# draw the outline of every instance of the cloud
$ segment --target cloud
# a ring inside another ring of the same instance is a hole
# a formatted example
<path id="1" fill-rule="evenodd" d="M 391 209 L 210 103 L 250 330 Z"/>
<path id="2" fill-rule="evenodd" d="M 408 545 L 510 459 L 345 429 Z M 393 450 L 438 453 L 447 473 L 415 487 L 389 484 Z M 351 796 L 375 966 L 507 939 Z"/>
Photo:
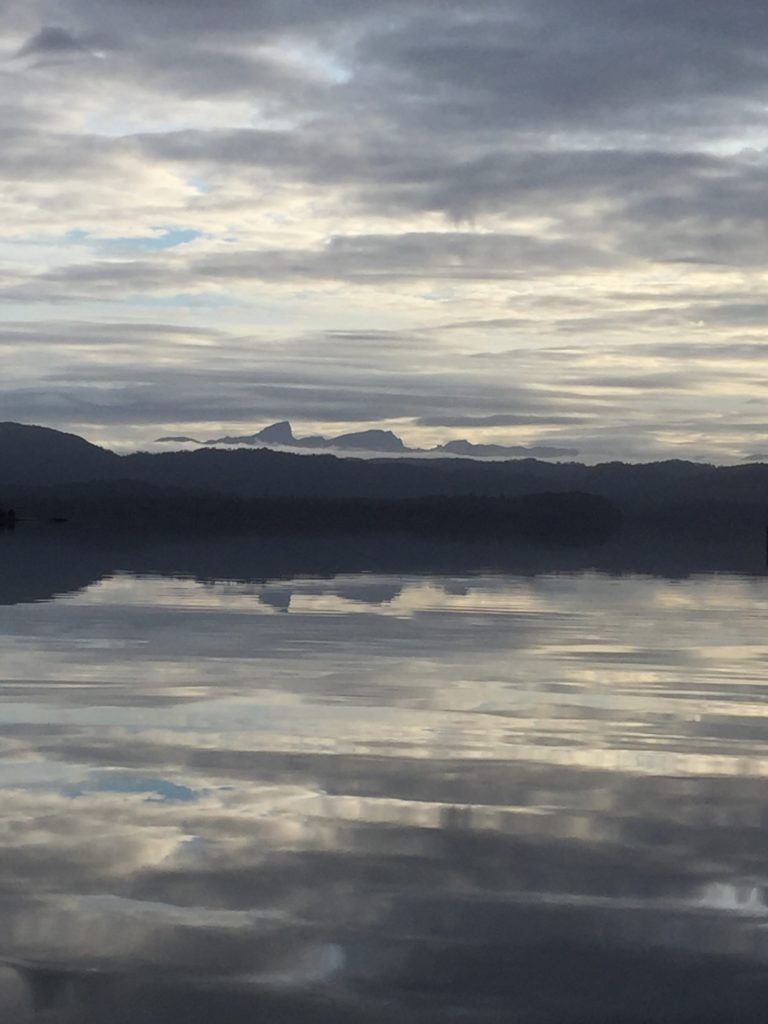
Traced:
<path id="1" fill-rule="evenodd" d="M 765 18 L 756 4 L 745 0 L 729 13 L 707 0 L 698 5 L 564 0 L 479 0 L 471 9 L 455 0 L 258 4 L 229 0 L 214 8 L 197 0 L 41 0 L 3 8 L 0 122 L 0 298 L 7 329 L 0 347 L 7 413 L 57 417 L 82 408 L 132 439 L 128 411 L 161 407 L 140 402 L 160 363 L 197 371 L 195 345 L 181 338 L 185 328 L 206 332 L 221 361 L 247 379 L 283 344 L 287 358 L 308 359 L 287 392 L 271 391 L 268 418 L 293 417 L 310 431 L 361 423 L 362 405 L 341 381 L 335 415 L 322 358 L 378 393 L 369 421 L 412 419 L 414 444 L 450 441 L 448 417 L 490 443 L 563 443 L 564 415 L 613 421 L 617 443 L 626 444 L 624 424 L 641 416 L 626 381 L 657 380 L 648 391 L 663 423 L 647 450 L 675 452 L 675 422 L 699 420 L 705 442 L 708 402 L 701 387 L 708 350 L 733 388 L 724 400 L 736 418 L 742 401 L 760 393 L 735 345 L 758 344 L 763 328 L 765 142 L 763 120 Z M 169 415 L 152 434 L 172 432 L 186 399 L 185 433 L 247 429 L 246 401 L 195 403 L 203 384 L 186 391 L 184 374 L 166 383 Z M 712 458 L 741 458 L 747 438 L 713 439 Z M 99 352 L 99 385 L 90 379 L 84 348 Z M 665 378 L 686 407 L 676 418 L 664 385 Z M 470 422 L 507 413 L 543 421 Z M 194 423 L 193 407 L 220 413 L 218 421 Z M 70 375 L 51 379 L 68 349 Z M 518 407 L 519 393 L 539 396 L 535 407 Z M 451 382 L 463 374 L 474 382 L 459 393 Z M 137 324 L 120 341 L 114 323 Z M 600 396 L 580 388 L 588 380 L 600 381 Z M 90 323 L 78 339 L 65 324 Z M 492 403 L 477 397 L 483 386 L 494 389 Z M 310 356 L 295 343 L 312 336 Z M 421 409 L 402 396 L 421 394 Z"/>
<path id="2" fill-rule="evenodd" d="M 567 424 L 581 422 L 587 417 L 575 415 L 543 415 L 519 413 L 515 414 L 497 414 L 485 416 L 440 415 L 436 416 L 420 416 L 417 422 L 423 426 L 483 428 L 553 424 Z"/>
<path id="3" fill-rule="evenodd" d="M 212 285 L 235 287 L 249 281 L 285 283 L 334 282 L 362 286 L 387 284 L 403 281 L 500 281 L 561 273 L 583 274 L 612 262 L 609 255 L 576 243 L 540 240 L 535 237 L 501 234 L 479 236 L 472 233 L 439 232 L 391 235 L 338 236 L 330 238 L 322 248 L 307 250 L 249 250 L 244 248 L 197 258 L 172 254 L 132 259 L 103 259 L 89 263 L 75 263 L 51 269 L 0 288 L 0 297 L 10 301 L 71 301 L 139 293 L 192 293 Z"/>
<path id="4" fill-rule="evenodd" d="M 733 26 L 710 8 L 699 18 L 698 9 L 680 3 L 670 16 L 657 5 L 609 4 L 596 0 L 579 7 L 577 18 L 571 1 L 550 4 L 517 3 L 505 9 L 480 7 L 475 17 L 443 17 L 422 3 L 412 22 L 373 33 L 365 43 L 364 56 L 393 85 L 399 85 L 398 115 L 407 121 L 421 118 L 428 109 L 433 131 L 469 131 L 475 111 L 483 106 L 485 122 L 508 130 L 531 129 L 535 131 L 569 128 L 575 120 L 579 128 L 623 133 L 633 130 L 649 133 L 704 126 L 706 118 L 716 118 L 719 123 L 748 99 L 758 102 L 767 74 L 759 55 L 759 41 L 765 34 L 757 3 L 746 3 Z M 413 102 L 427 96 L 432 102 Z"/>
<path id="5" fill-rule="evenodd" d="M 41 29 L 22 46 L 17 53 L 18 57 L 33 55 L 66 55 L 74 53 L 82 53 L 87 49 L 82 40 L 63 28 L 54 26 L 49 26 Z"/>
<path id="6" fill-rule="evenodd" d="M 631 575 L 622 582 L 596 574 L 515 578 L 461 574 L 446 582 L 415 576 L 398 588 L 389 577 L 282 580 L 292 599 L 288 616 L 264 606 L 264 553 L 249 563 L 257 578 L 245 583 L 118 574 L 106 563 L 97 582 L 75 597 L 5 610 L 2 622 L 4 660 L 25 699 L 5 703 L 3 797 L 0 863 L 11 885 L 0 906 L 0 954 L 23 971 L 27 998 L 7 972 L 0 975 L 0 1005 L 19 1020 L 31 1019 L 30 993 L 35 992 L 50 1021 L 204 1020 L 385 1021 L 393 1017 L 436 1024 L 456 1006 L 457 937 L 463 960 L 460 989 L 499 1020 L 518 1006 L 549 1009 L 540 978 L 575 977 L 571 1021 L 615 1017 L 620 997 L 634 1006 L 637 989 L 604 991 L 606 935 L 621 967 L 656 981 L 670 959 L 669 936 L 688 966 L 669 975 L 657 1018 L 668 1018 L 670 990 L 697 1019 L 713 1009 L 727 1017 L 743 966 L 763 962 L 761 914 L 738 894 L 742 865 L 762 863 L 763 838 L 748 811 L 764 788 L 764 753 L 730 749 L 734 730 L 748 738 L 761 730 L 760 704 L 736 701 L 724 723 L 720 688 L 701 691 L 725 651 L 734 659 L 730 621 L 741 622 L 738 664 L 748 666 L 762 653 L 765 594 L 750 580 L 665 580 Z M 590 653 L 572 639 L 609 608 L 617 642 Z M 653 751 L 635 743 L 634 722 L 653 715 L 661 741 Z M 671 609 L 699 639 L 693 648 L 661 627 Z M 532 956 L 537 967 L 530 985 L 502 968 Z M 675 864 L 674 878 L 658 844 L 637 846 L 639 830 L 661 837 Z M 705 981 L 689 968 L 701 951 L 701 921 L 707 919 Z M 741 871 L 712 878 L 712 847 Z M 703 646 L 697 624 L 704 603 L 711 615 Z M 680 685 L 670 694 L 661 665 L 673 670 Z M 228 636 L 225 682 L 222 675 L 221 630 Z M 747 1021 L 762 1020 L 762 991 Z M 196 799 L 158 801 L 183 789 Z M 198 544 L 192 563 L 211 565 Z M 234 553 L 240 578 L 251 571 Z M 715 808 L 707 826 L 700 807 Z M 583 964 L 597 965 L 585 984 Z M 296 671 L 303 657 L 313 671 Z"/>

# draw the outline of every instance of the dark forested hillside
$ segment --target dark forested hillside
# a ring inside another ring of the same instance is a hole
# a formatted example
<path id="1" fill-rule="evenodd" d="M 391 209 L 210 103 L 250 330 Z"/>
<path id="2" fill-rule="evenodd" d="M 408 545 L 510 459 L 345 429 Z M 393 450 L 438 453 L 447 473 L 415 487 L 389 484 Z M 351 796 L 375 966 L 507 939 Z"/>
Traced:
<path id="1" fill-rule="evenodd" d="M 721 467 L 678 461 L 634 465 L 614 462 L 591 466 L 573 462 L 555 463 L 526 459 L 483 462 L 460 458 L 410 458 L 364 459 L 276 452 L 268 449 L 223 450 L 206 448 L 190 452 L 141 453 L 119 456 L 73 435 L 41 427 L 4 423 L 0 425 L 0 485 L 19 487 L 48 487 L 54 484 L 133 481 L 156 486 L 252 496 L 276 496 L 401 498 L 442 494 L 521 495 L 549 491 L 580 491 L 601 495 L 629 506 L 696 500 L 768 501 L 768 466 L 761 464 Z"/>
<path id="2" fill-rule="evenodd" d="M 364 459 L 276 452 L 267 449 L 221 450 L 206 448 L 195 451 L 119 456 L 75 436 L 39 427 L 0 424 L 0 507 L 12 506 L 36 515 L 95 514 L 126 522 L 142 508 L 144 519 L 167 520 L 174 518 L 222 524 L 261 520 L 263 526 L 277 507 L 268 503 L 281 499 L 295 499 L 292 513 L 283 505 L 284 522 L 312 519 L 306 501 L 336 502 L 354 499 L 359 505 L 344 512 L 350 524 L 377 523 L 410 521 L 412 529 L 424 529 L 425 516 L 435 526 L 447 514 L 456 520 L 466 505 L 456 499 L 485 499 L 489 516 L 499 514 L 490 499 L 578 493 L 606 500 L 636 529 L 682 532 L 690 530 L 703 538 L 756 530 L 768 515 L 768 466 L 761 464 L 721 467 L 677 461 L 639 465 L 613 463 L 591 466 L 575 463 L 550 463 L 529 459 L 493 462 L 454 458 Z M 392 502 L 442 498 L 451 503 L 440 509 L 422 504 L 420 512 L 393 509 Z M 380 511 L 363 513 L 361 502 L 378 502 Z"/>
<path id="3" fill-rule="evenodd" d="M 109 479 L 121 462 L 120 457 L 112 452 L 94 445 L 75 435 L 43 427 L 4 422 L 0 426 L 0 486 L 28 485 L 45 486 L 79 480 L 92 480 Z"/>

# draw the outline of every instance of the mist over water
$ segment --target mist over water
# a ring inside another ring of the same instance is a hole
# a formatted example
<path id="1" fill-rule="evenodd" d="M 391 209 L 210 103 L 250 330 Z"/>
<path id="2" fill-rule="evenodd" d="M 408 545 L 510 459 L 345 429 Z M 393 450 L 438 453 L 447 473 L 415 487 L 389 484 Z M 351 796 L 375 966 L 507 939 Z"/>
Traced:
<path id="1" fill-rule="evenodd" d="M 422 572 L 352 570 L 356 552 L 334 573 L 320 553 L 302 574 L 296 551 L 245 567 L 166 554 L 165 575 L 157 570 L 161 553 L 90 551 L 90 562 L 49 546 L 20 543 L 4 537 L 0 624 L 0 1007 L 6 1020 L 60 1024 L 222 1022 L 521 1022 L 535 1024 L 762 1021 L 768 988 L 767 733 L 768 587 L 764 576 L 731 572 L 611 573 L 577 565 L 555 572 L 556 552 L 521 565 L 429 568 L 445 556 L 433 549 Z"/>

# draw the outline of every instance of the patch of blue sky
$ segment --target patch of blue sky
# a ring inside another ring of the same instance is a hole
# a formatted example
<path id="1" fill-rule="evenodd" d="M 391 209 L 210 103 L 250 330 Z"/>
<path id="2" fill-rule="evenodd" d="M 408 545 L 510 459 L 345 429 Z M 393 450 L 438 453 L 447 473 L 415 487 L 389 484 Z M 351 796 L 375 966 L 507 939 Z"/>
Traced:
<path id="1" fill-rule="evenodd" d="M 191 176 L 186 179 L 187 184 L 195 189 L 199 194 L 208 194 L 212 191 L 213 187 L 210 182 L 203 178 L 198 176 Z"/>
<path id="2" fill-rule="evenodd" d="M 294 42 L 284 47 L 283 56 L 287 58 L 305 71 L 309 70 L 332 84 L 340 85 L 349 83 L 353 76 L 352 71 L 340 61 L 337 56 L 316 46 L 298 44 Z"/>
<path id="3" fill-rule="evenodd" d="M 160 251 L 170 249 L 202 237 L 203 232 L 193 229 L 171 227 L 161 229 L 155 234 L 143 236 L 102 238 L 98 239 L 98 246 L 103 249 L 107 249 L 151 251 Z"/>
<path id="4" fill-rule="evenodd" d="M 107 772 L 94 772 L 80 785 L 65 787 L 64 794 L 71 797 L 75 797 L 96 792 L 108 792 L 145 795 L 150 800 L 166 802 L 191 802 L 200 798 L 202 792 L 160 777 L 129 775 Z"/>
<path id="5" fill-rule="evenodd" d="M 65 243 L 72 244 L 81 244 L 87 242 L 90 236 L 88 231 L 79 228 L 77 229 L 70 229 L 65 233 L 64 238 Z"/>
<path id="6" fill-rule="evenodd" d="M 196 229 L 162 225 L 153 229 L 152 233 L 147 235 L 106 237 L 96 236 L 84 229 L 74 228 L 66 231 L 63 236 L 53 236 L 37 237 L 28 241 L 35 243 L 61 241 L 69 245 L 92 245 L 103 250 L 160 251 L 170 249 L 197 239 L 203 236 L 203 232 Z"/>

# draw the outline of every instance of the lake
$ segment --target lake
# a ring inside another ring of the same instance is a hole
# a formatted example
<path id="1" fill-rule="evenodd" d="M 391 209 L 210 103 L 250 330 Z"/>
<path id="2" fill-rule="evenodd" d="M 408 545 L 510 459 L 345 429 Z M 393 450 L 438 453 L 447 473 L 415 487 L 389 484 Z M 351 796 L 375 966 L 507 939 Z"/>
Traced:
<path id="1" fill-rule="evenodd" d="M 3 1020 L 63 1024 L 245 1024 L 510 1022 L 514 1024 L 609 1024 L 763 1022 L 768 991 L 768 583 L 761 573 L 687 572 L 675 578 L 649 573 L 546 569 L 367 572 L 215 573 L 139 571 L 123 562 L 49 548 L 33 570 L 30 551 L 6 537 L 0 546 L 4 577 L 0 615 L 0 1008 Z"/>

